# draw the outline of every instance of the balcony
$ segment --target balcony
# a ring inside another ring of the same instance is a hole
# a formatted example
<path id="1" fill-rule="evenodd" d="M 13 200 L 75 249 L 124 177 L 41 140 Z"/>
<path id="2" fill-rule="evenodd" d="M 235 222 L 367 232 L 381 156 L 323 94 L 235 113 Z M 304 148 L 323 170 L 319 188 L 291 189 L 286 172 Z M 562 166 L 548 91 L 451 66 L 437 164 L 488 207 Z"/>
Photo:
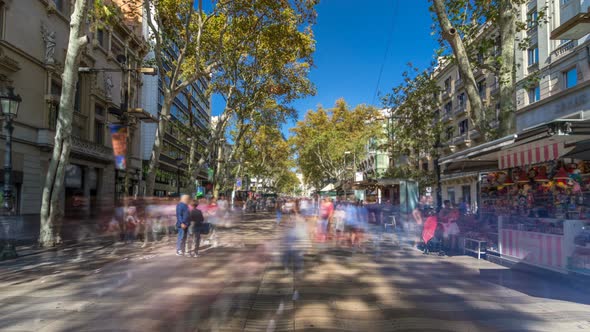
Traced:
<path id="1" fill-rule="evenodd" d="M 563 44 L 552 52 L 551 55 L 551 61 L 552 63 L 556 61 L 558 59 L 573 52 L 574 48 L 576 47 L 578 43 L 577 40 L 572 40 L 568 42 L 564 44 Z"/>
<path id="2" fill-rule="evenodd" d="M 451 98 L 451 94 L 450 89 L 446 90 L 443 90 L 442 95 L 443 100 L 446 100 Z"/>
<path id="3" fill-rule="evenodd" d="M 571 0 L 566 3 L 561 5 L 560 12 L 560 26 L 553 30 L 550 37 L 555 40 L 577 40 L 590 33 L 590 13 L 588 13 L 588 7 L 587 0 Z"/>
<path id="4" fill-rule="evenodd" d="M 471 140 L 467 138 L 467 136 L 464 132 L 464 134 L 454 138 L 452 144 L 458 146 L 463 146 L 461 145 L 470 146 L 471 144 Z"/>
<path id="5" fill-rule="evenodd" d="M 442 121 L 445 122 L 449 122 L 453 121 L 453 116 L 452 112 L 445 112 L 442 117 Z"/>
<path id="6" fill-rule="evenodd" d="M 113 153 L 112 149 L 101 144 L 99 144 L 83 139 L 75 137 L 71 137 L 71 152 L 90 159 L 104 161 L 113 161 Z M 39 129 L 37 133 L 37 144 L 42 150 L 49 151 L 53 148 L 54 144 L 55 131 L 48 129 Z"/>
<path id="7" fill-rule="evenodd" d="M 459 105 L 455 108 L 454 113 L 454 115 L 458 116 L 463 114 L 467 112 L 466 111 L 467 109 L 465 104 L 461 105 Z"/>

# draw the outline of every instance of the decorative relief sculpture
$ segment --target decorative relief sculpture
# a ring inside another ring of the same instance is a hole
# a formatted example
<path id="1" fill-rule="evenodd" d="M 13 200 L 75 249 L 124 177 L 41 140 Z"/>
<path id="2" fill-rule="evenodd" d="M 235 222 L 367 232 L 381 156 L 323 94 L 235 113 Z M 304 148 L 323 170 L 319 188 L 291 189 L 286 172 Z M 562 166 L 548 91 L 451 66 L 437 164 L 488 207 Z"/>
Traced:
<path id="1" fill-rule="evenodd" d="M 46 64 L 51 65 L 55 64 L 55 57 L 56 39 L 56 35 L 55 31 L 49 31 L 45 25 L 42 25 L 41 28 L 42 37 L 45 44 L 45 49 L 44 60 Z"/>
<path id="2" fill-rule="evenodd" d="M 112 81 L 112 77 L 110 74 L 104 73 L 103 76 L 104 81 L 104 85 L 105 95 L 107 99 L 112 99 L 112 89 L 114 86 L 114 85 Z"/>

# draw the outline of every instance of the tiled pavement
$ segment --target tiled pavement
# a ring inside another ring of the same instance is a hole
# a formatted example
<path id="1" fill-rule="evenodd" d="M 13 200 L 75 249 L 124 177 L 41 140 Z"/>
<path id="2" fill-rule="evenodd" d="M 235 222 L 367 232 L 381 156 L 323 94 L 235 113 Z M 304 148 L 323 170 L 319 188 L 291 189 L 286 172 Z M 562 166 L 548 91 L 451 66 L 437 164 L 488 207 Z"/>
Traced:
<path id="1" fill-rule="evenodd" d="M 232 228 L 220 231 L 221 247 L 209 250 L 196 260 L 176 257 L 168 244 L 148 249 L 129 247 L 112 247 L 52 253 L 0 263 L 0 331 L 314 331 L 590 331 L 590 285 L 569 285 L 560 280 L 530 275 L 466 256 L 446 257 L 426 256 L 408 247 L 400 247 L 387 240 L 378 247 L 368 242 L 365 254 L 305 240 L 304 271 L 295 275 L 280 264 L 281 238 L 289 225 L 277 226 L 268 216 L 260 215 L 235 223 Z"/>

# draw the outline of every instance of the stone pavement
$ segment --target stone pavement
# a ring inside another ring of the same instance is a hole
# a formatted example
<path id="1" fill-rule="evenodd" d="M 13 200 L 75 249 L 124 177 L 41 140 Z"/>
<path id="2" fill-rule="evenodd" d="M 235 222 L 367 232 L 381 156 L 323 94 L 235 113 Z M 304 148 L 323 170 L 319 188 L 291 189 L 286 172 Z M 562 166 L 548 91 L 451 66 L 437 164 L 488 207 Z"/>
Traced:
<path id="1" fill-rule="evenodd" d="M 163 244 L 144 249 L 132 245 L 74 249 L 21 258 L 0 264 L 0 331 L 355 331 L 590 331 L 590 286 L 582 287 L 567 284 L 563 281 L 519 272 L 467 256 L 446 257 L 426 256 L 409 247 L 400 247 L 395 240 L 370 240 L 365 251 L 356 252 L 330 244 L 312 243 L 309 239 L 302 245 L 305 249 L 303 273 L 294 273 L 281 264 L 282 238 L 291 225 L 287 223 L 278 226 L 269 214 L 248 215 L 228 229 L 219 229 L 221 247 L 208 250 L 196 259 L 176 257 L 171 244 Z"/>

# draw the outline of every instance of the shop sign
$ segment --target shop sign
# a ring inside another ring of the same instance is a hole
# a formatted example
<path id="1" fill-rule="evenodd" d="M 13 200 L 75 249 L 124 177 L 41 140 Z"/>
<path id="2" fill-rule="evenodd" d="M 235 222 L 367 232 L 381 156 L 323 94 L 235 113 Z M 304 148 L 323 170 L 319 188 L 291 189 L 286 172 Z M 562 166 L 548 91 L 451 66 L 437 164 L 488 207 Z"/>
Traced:
<path id="1" fill-rule="evenodd" d="M 111 134 L 113 150 L 114 155 L 115 159 L 115 165 L 116 169 L 121 170 L 126 170 L 127 139 L 127 127 L 123 125 L 119 124 L 109 124 L 109 129 Z"/>

